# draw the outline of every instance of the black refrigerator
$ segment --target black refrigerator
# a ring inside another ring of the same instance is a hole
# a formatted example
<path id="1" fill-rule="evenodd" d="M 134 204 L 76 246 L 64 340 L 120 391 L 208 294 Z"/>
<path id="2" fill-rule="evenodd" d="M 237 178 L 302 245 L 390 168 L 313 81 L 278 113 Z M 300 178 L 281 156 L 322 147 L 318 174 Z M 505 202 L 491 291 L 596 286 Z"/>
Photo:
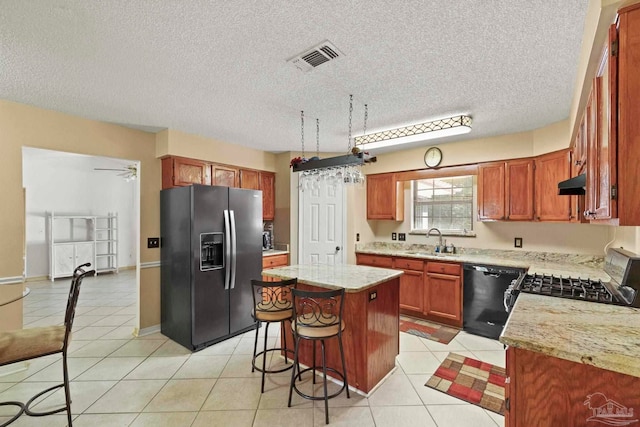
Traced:
<path id="1" fill-rule="evenodd" d="M 251 315 L 253 300 L 250 280 L 261 278 L 262 262 L 262 191 L 196 184 L 191 186 L 161 190 L 161 330 L 163 334 L 191 350 L 198 350 L 225 339 L 255 328 L 255 323 Z"/>

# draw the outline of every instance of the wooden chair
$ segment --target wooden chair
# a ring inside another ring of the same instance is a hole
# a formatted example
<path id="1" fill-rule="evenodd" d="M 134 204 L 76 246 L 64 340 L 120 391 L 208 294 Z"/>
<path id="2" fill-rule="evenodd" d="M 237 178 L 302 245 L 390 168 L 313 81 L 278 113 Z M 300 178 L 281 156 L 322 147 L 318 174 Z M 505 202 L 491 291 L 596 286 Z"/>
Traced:
<path id="1" fill-rule="evenodd" d="M 37 327 L 4 332 L 0 332 L 0 366 L 6 365 L 62 352 L 63 370 L 63 383 L 56 385 L 38 393 L 25 403 L 16 401 L 0 402 L 0 406 L 19 406 L 19 412 L 12 418 L 0 426 L 5 427 L 19 418 L 23 413 L 30 416 L 39 417 L 57 413 L 67 410 L 68 426 L 72 427 L 71 408 L 71 400 L 69 384 L 69 377 L 67 363 L 67 354 L 78 297 L 83 277 L 94 275 L 95 270 L 85 271 L 84 267 L 91 267 L 89 263 L 77 267 L 74 271 L 68 297 L 64 321 L 64 325 L 56 326 Z M 64 386 L 66 405 L 60 408 L 44 412 L 31 411 L 31 406 L 39 397 Z"/>
<path id="2" fill-rule="evenodd" d="M 268 281 L 254 280 L 251 281 L 253 292 L 254 306 L 251 314 L 258 323 L 256 330 L 252 363 L 252 373 L 256 370 L 262 373 L 262 377 L 261 392 L 264 393 L 265 377 L 265 373 L 278 373 L 291 369 L 292 364 L 279 369 L 266 369 L 266 363 L 267 354 L 275 351 L 284 353 L 285 361 L 286 365 L 288 362 L 288 352 L 293 356 L 293 349 L 287 349 L 286 339 L 283 333 L 282 338 L 284 343 L 284 347 L 278 347 L 267 349 L 268 328 L 271 323 L 278 323 L 282 325 L 282 322 L 291 321 L 293 310 L 291 292 L 297 284 L 297 278 L 287 280 L 266 282 Z M 265 323 L 264 342 L 264 346 L 261 352 L 257 353 L 258 331 L 261 323 Z M 256 367 L 256 359 L 262 355 L 262 367 Z"/>
<path id="3" fill-rule="evenodd" d="M 342 339 L 342 334 L 345 328 L 343 317 L 344 289 L 329 291 L 305 291 L 293 288 L 293 316 L 292 329 L 295 341 L 294 364 L 290 385 L 288 406 L 291 406 L 293 389 L 301 397 L 312 400 L 325 400 L 325 422 L 329 425 L 328 399 L 338 396 L 345 389 L 348 398 L 350 398 Z M 296 375 L 300 380 L 302 372 L 313 371 L 313 383 L 315 383 L 316 359 L 316 341 L 321 342 L 321 350 L 323 377 L 323 396 L 314 396 L 306 395 L 297 388 L 295 382 Z M 326 366 L 325 339 L 338 338 L 342 367 L 342 372 Z M 312 366 L 301 371 L 299 364 L 300 339 L 313 340 L 313 361 Z M 339 390 L 328 396 L 327 385 L 327 371 L 333 372 L 336 377 L 342 380 L 343 384 Z"/>

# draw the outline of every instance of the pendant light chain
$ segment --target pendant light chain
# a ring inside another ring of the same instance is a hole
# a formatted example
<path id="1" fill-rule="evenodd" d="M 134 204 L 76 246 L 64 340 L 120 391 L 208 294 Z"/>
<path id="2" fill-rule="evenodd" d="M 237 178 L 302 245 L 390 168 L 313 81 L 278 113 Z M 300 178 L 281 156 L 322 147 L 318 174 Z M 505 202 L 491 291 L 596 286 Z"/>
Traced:
<path id="1" fill-rule="evenodd" d="M 316 122 L 316 156 L 319 157 L 319 120 L 317 117 Z"/>
<path id="2" fill-rule="evenodd" d="M 305 157 L 304 138 L 304 112 L 302 109 L 301 114 L 301 135 L 302 155 L 303 160 Z"/>
<path id="3" fill-rule="evenodd" d="M 348 153 L 351 153 L 351 144 L 352 126 L 352 122 L 353 102 L 353 95 L 350 95 L 349 116 L 348 138 Z"/>
<path id="4" fill-rule="evenodd" d="M 364 118 L 364 124 L 363 135 L 366 135 L 367 124 L 368 116 L 368 105 L 366 104 L 364 104 L 365 111 Z"/>

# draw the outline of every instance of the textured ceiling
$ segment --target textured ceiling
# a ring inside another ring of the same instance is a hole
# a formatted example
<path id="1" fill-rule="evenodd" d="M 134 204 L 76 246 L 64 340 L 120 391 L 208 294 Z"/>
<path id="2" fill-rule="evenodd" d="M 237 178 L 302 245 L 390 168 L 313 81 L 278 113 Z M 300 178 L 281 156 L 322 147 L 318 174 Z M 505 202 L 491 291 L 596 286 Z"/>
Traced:
<path id="1" fill-rule="evenodd" d="M 368 130 L 374 131 L 461 113 L 473 115 L 473 132 L 455 140 L 510 133 L 538 128 L 568 118 L 588 0 L 471 0 L 467 1 L 433 0 L 279 0 L 191 1 L 171 0 L 52 0 L 46 1 L 0 0 L 0 98 L 151 131 L 168 128 L 273 152 L 300 150 L 300 110 L 306 111 L 305 145 L 308 152 L 316 149 L 315 117 L 320 119 L 320 152 L 347 150 L 348 96 L 354 94 L 353 134 L 362 134 L 365 102 L 369 107 Z M 305 74 L 285 61 L 326 39 L 332 42 L 344 55 Z"/>

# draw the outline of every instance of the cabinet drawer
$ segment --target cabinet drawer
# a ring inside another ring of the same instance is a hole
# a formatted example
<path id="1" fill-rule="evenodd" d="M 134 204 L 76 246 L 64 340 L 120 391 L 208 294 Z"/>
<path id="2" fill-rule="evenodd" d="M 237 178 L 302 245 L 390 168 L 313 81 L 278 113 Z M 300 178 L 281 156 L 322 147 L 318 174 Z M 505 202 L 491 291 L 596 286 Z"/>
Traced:
<path id="1" fill-rule="evenodd" d="M 357 263 L 362 265 L 366 265 L 379 267 L 392 268 L 392 257 L 387 257 L 374 255 L 362 254 L 357 254 Z"/>
<path id="2" fill-rule="evenodd" d="M 288 254 L 284 254 L 280 255 L 275 255 L 263 257 L 263 261 L 262 265 L 263 269 L 266 268 L 271 268 L 281 266 L 286 266 L 288 263 Z"/>
<path id="3" fill-rule="evenodd" d="M 460 265 L 458 264 L 447 263 L 437 262 L 427 262 L 427 272 L 433 273 L 437 273 L 449 275 L 453 275 L 460 276 Z"/>
<path id="4" fill-rule="evenodd" d="M 410 270 L 423 271 L 424 261 L 420 260 L 413 259 L 399 258 L 394 258 L 394 268 L 399 269 Z"/>

